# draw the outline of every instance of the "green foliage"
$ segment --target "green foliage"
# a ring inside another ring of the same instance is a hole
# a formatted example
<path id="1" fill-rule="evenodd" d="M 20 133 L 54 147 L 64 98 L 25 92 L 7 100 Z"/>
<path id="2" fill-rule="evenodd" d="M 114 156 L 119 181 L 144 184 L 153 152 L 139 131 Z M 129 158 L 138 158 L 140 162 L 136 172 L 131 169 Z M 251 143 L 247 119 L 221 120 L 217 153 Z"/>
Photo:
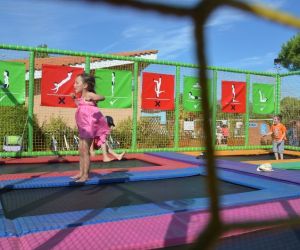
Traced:
<path id="1" fill-rule="evenodd" d="M 281 61 L 282 66 L 289 70 L 289 71 L 293 71 L 300 70 L 300 33 L 298 33 L 298 34 L 291 38 L 290 40 L 283 44 L 280 52 L 278 56 L 278 57 Z"/>
<path id="2" fill-rule="evenodd" d="M 59 150 L 67 150 L 66 145 L 64 137 L 64 135 L 69 145 L 71 150 L 76 149 L 74 144 L 73 137 L 73 136 L 78 134 L 77 129 L 68 127 L 64 121 L 62 117 L 51 117 L 48 123 L 43 124 L 43 125 L 41 129 L 43 134 L 45 143 L 44 146 L 45 150 L 47 150 L 51 149 L 52 137 L 53 139 L 54 137 L 57 142 L 57 146 Z"/>
<path id="3" fill-rule="evenodd" d="M 27 116 L 27 112 L 25 108 L 22 106 L 18 106 L 14 107 L 0 107 L 0 111 L 1 115 L 0 124 L 1 129 L 0 130 L 0 141 L 3 146 L 3 142 L 4 136 L 9 135 L 16 135 L 20 136 L 22 135 L 26 120 Z"/>
<path id="4" fill-rule="evenodd" d="M 132 135 L 132 120 L 129 116 L 128 118 L 119 122 L 117 127 L 111 131 L 112 138 L 120 142 L 120 148 L 129 148 L 131 147 Z"/>
<path id="5" fill-rule="evenodd" d="M 137 143 L 139 148 L 145 147 L 150 148 L 154 147 L 155 148 L 166 147 L 169 142 L 169 137 L 166 131 L 161 126 L 157 120 L 152 118 L 142 118 L 138 121 L 137 128 Z M 117 127 L 112 130 L 112 137 L 120 142 L 120 148 L 131 148 L 132 132 L 132 120 L 129 116 L 126 120 L 119 122 Z"/>
<path id="6" fill-rule="evenodd" d="M 44 124 L 43 124 L 42 128 L 43 132 L 48 133 L 54 133 L 54 134 L 61 131 L 65 130 L 67 127 L 62 117 L 51 117 L 48 123 Z"/>
<path id="7" fill-rule="evenodd" d="M 49 57 L 49 54 L 46 52 L 36 52 L 35 55 L 36 58 L 44 58 Z M 48 48 L 47 44 L 41 44 L 36 47 L 40 48 Z"/>
<path id="8" fill-rule="evenodd" d="M 145 118 L 147 119 L 142 119 L 138 122 L 137 135 L 137 142 L 139 146 L 139 147 L 154 148 L 163 148 L 169 145 L 169 137 L 166 130 L 164 130 L 161 126 L 159 121 L 154 118 Z"/>
<path id="9" fill-rule="evenodd" d="M 27 121 L 28 110 L 25 106 L 5 107 L 1 106 L 0 109 L 1 118 L 0 121 L 0 144 L 3 145 L 3 140 L 4 136 L 9 135 L 15 135 L 22 136 L 23 134 L 23 147 L 27 148 L 28 140 L 28 125 L 31 121 Z M 34 117 L 32 122 L 33 126 L 33 133 L 34 138 L 39 138 L 39 143 L 44 140 L 40 129 L 39 128 L 36 118 Z M 37 145 L 35 144 L 34 143 L 33 148 L 35 150 L 37 149 Z"/>
<path id="10" fill-rule="evenodd" d="M 286 123 L 292 120 L 300 119 L 300 99 L 293 97 L 286 97 L 282 99 L 280 103 L 280 110 L 281 110 L 280 114 L 282 115 L 283 119 L 283 123 Z"/>

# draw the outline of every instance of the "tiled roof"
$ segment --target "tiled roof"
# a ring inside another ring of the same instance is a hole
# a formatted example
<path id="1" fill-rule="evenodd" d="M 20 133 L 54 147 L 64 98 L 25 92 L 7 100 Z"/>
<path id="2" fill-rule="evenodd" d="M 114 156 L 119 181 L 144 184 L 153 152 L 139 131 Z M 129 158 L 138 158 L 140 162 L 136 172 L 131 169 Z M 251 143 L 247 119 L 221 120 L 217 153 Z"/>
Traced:
<path id="1" fill-rule="evenodd" d="M 36 58 L 35 59 L 35 70 L 41 70 L 42 66 L 42 64 L 61 65 L 73 65 L 85 63 L 85 57 L 75 56 L 59 56 L 57 57 Z M 137 57 L 145 55 L 153 54 L 157 54 L 159 50 L 142 50 L 144 51 L 125 52 L 115 53 L 111 53 L 111 55 L 124 56 Z M 27 71 L 29 68 L 29 59 L 16 59 L 14 60 L 10 60 L 12 61 L 25 63 Z M 91 62 L 102 61 L 108 59 L 95 58 L 91 58 Z"/>

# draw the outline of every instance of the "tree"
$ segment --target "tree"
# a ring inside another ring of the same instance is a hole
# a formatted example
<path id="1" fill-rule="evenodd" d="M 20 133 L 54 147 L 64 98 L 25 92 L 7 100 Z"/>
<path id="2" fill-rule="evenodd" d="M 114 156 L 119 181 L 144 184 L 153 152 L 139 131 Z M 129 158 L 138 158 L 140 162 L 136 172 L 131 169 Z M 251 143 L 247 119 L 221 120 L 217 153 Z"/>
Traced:
<path id="1" fill-rule="evenodd" d="M 281 114 L 283 117 L 284 122 L 293 120 L 298 119 L 300 118 L 300 111 L 298 107 L 300 106 L 300 100 L 297 98 L 288 96 L 288 97 L 283 98 L 280 103 Z"/>
<path id="2" fill-rule="evenodd" d="M 46 52 L 36 52 L 36 58 L 44 58 L 49 57 L 49 54 Z M 40 48 L 48 48 L 47 44 L 41 44 L 36 47 Z"/>
<path id="3" fill-rule="evenodd" d="M 280 52 L 278 56 L 278 59 L 282 60 L 281 61 L 282 66 L 289 70 L 289 71 L 293 71 L 300 70 L 300 33 L 298 33 L 298 34 L 291 38 L 290 40 L 283 44 Z"/>

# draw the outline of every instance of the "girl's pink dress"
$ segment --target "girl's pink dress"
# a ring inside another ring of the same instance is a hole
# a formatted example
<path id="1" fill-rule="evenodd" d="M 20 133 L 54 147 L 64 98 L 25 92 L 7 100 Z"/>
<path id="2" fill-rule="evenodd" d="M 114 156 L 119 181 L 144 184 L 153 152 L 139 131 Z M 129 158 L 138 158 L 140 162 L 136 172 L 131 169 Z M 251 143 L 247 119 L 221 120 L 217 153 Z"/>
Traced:
<path id="1" fill-rule="evenodd" d="M 77 125 L 79 133 L 79 137 L 83 139 L 95 139 L 96 146 L 100 146 L 100 145 L 105 143 L 107 135 L 110 133 L 110 129 L 108 126 L 106 119 L 100 111 L 94 102 L 85 101 L 82 97 L 76 100 L 77 106 L 77 110 L 75 114 L 75 118 Z"/>

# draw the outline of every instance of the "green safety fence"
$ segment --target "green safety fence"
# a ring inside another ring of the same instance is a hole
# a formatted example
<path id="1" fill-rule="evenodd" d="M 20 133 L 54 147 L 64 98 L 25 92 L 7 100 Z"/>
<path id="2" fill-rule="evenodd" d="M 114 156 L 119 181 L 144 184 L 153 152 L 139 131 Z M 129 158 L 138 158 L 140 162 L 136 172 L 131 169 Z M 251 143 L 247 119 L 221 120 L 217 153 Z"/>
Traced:
<path id="1" fill-rule="evenodd" d="M 74 117 L 70 115 L 75 109 L 60 114 L 61 110 L 49 107 L 41 112 L 40 104 L 36 99 L 40 94 L 41 82 L 34 74 L 41 69 L 36 69 L 36 62 L 42 59 L 36 57 L 36 53 L 47 53 L 54 59 L 60 60 L 63 56 L 84 57 L 84 62 L 81 66 L 88 73 L 96 69 L 90 67 L 94 61 L 117 61 L 119 66 L 110 66 L 105 68 L 120 70 L 128 70 L 132 72 L 132 96 L 133 100 L 132 107 L 128 109 L 129 115 L 121 119 L 123 109 L 104 110 L 103 114 L 113 116 L 117 121 L 117 126 L 112 132 L 113 136 L 121 143 L 116 152 L 123 150 L 134 153 L 138 152 L 169 151 L 205 151 L 204 139 L 207 135 L 203 128 L 203 122 L 205 118 L 201 110 L 184 110 L 184 85 L 187 77 L 198 77 L 199 65 L 129 56 L 124 56 L 53 49 L 47 48 L 19 46 L 0 44 L 0 49 L 29 53 L 26 86 L 27 99 L 23 107 L 1 107 L 2 133 L 0 131 L 0 143 L 4 144 L 4 137 L 11 135 L 22 135 L 23 141 L 22 150 L 17 152 L 8 152 L 0 150 L 0 157 L 55 155 L 73 155 L 78 153 L 73 140 L 77 135 L 77 131 L 74 125 Z M 209 108 L 212 114 L 210 118 L 212 131 L 217 131 L 212 135 L 216 150 L 238 150 L 271 149 L 271 140 L 262 136 L 272 121 L 272 116 L 281 112 L 283 104 L 284 114 L 283 121 L 289 128 L 291 122 L 297 121 L 300 116 L 287 116 L 290 112 L 287 107 L 294 110 L 299 110 L 298 97 L 290 93 L 282 96 L 282 89 L 290 85 L 288 78 L 292 77 L 296 78 L 300 77 L 300 72 L 293 72 L 284 74 L 233 69 L 222 67 L 208 67 L 207 70 L 209 89 L 211 95 Z M 175 81 L 174 110 L 160 111 L 141 108 L 142 76 L 144 72 L 175 75 Z M 246 92 L 245 113 L 228 113 L 222 111 L 222 95 L 223 81 L 246 82 Z M 255 114 L 252 97 L 257 83 L 266 86 L 272 85 L 274 89 L 274 109 L 267 114 Z M 228 129 L 228 137 L 218 141 L 218 132 L 224 124 Z M 286 149 L 299 150 L 299 143 L 288 144 Z M 294 100 L 293 105 L 285 103 L 288 96 Z M 53 137 L 59 147 L 53 151 Z M 21 112 L 22 119 L 16 123 L 20 126 L 16 128 L 15 124 Z M 300 122 L 294 130 L 294 134 L 300 130 Z M 64 123 L 68 120 L 72 121 L 69 126 Z M 39 120 L 43 115 L 43 123 Z"/>

